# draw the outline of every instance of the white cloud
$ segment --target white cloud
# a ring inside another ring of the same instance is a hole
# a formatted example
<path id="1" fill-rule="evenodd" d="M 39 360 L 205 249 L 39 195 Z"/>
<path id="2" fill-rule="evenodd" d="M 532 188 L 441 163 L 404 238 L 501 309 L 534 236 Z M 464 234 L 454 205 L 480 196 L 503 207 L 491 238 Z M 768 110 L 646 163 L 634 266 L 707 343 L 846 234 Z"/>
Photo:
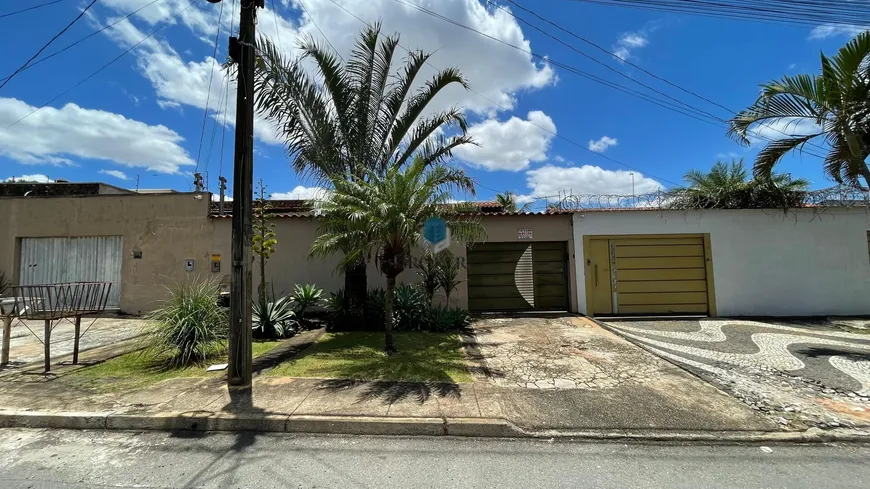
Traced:
<path id="1" fill-rule="evenodd" d="M 732 151 L 727 153 L 721 152 L 716 155 L 717 159 L 725 161 L 730 160 L 738 160 L 742 158 L 741 154 Z"/>
<path id="2" fill-rule="evenodd" d="M 438 19 L 418 10 L 387 0 L 354 1 L 335 0 L 346 9 L 370 24 L 381 20 L 384 34 L 401 33 L 401 45 L 411 49 L 422 49 L 433 54 L 429 62 L 437 68 L 458 67 L 474 90 L 508 108 L 515 107 L 515 93 L 521 90 L 541 88 L 555 83 L 555 73 L 549 65 L 537 63 L 529 55 Z M 278 43 L 289 53 L 296 53 L 296 40 L 305 35 L 322 38 L 314 20 L 331 43 L 344 57 L 350 51 L 363 24 L 329 0 L 305 0 L 306 14 L 291 1 L 275 12 L 267 8 L 258 10 L 258 32 Z M 166 43 L 148 40 L 136 51 L 143 74 L 152 82 L 163 104 L 171 102 L 203 108 L 207 93 L 207 77 L 211 64 L 210 57 L 199 61 L 186 61 Z M 442 0 L 436 3 L 413 0 L 444 16 L 529 51 L 532 47 L 515 19 L 502 10 L 485 8 L 478 0 Z M 443 91 L 433 104 L 433 109 L 442 109 L 455 104 L 481 114 L 492 114 L 500 110 L 490 101 L 459 86 L 453 86 Z M 218 5 L 201 3 L 182 14 L 180 23 L 188 27 L 194 36 L 212 41 L 217 25 Z M 186 8 L 188 0 L 164 0 L 160 8 L 148 7 L 132 18 L 152 25 Z M 133 24 L 125 21 L 107 32 L 117 42 L 128 47 L 145 36 L 134 32 Z M 125 14 L 143 5 L 148 0 L 105 0 L 115 15 Z M 212 100 L 216 100 L 222 78 L 216 75 L 212 88 Z M 436 71 L 427 65 L 419 75 L 417 80 L 426 80 Z M 399 48 L 393 62 L 397 70 L 406 53 Z M 230 22 L 226 5 L 223 26 Z M 268 142 L 267 134 L 257 133 Z"/>
<path id="3" fill-rule="evenodd" d="M 528 196 L 537 197 L 551 196 L 568 193 L 576 195 L 593 194 L 609 194 L 632 195 L 632 177 L 631 172 L 622 170 L 614 171 L 603 169 L 597 166 L 587 165 L 579 167 L 564 168 L 551 165 L 546 166 L 526 172 L 528 186 L 532 191 Z M 634 193 L 639 194 L 651 192 L 664 188 L 660 183 L 638 172 L 634 172 Z"/>
<path id="4" fill-rule="evenodd" d="M 809 34 L 809 39 L 814 40 L 818 40 L 841 36 L 849 37 L 853 37 L 862 32 L 868 29 L 869 26 L 834 24 L 823 24 L 815 27 Z"/>
<path id="5" fill-rule="evenodd" d="M 121 180 L 129 180 L 129 178 L 124 172 L 116 170 L 100 170 L 99 173 L 102 174 L 108 175 Z"/>
<path id="6" fill-rule="evenodd" d="M 566 161 L 565 158 L 560 155 L 556 155 L 553 159 L 557 162 L 558 162 L 562 163 Z"/>
<path id="7" fill-rule="evenodd" d="M 647 31 L 641 30 L 642 31 L 624 33 L 612 47 L 614 54 L 622 60 L 627 60 L 632 57 L 632 51 L 644 47 L 648 44 Z"/>
<path id="8" fill-rule="evenodd" d="M 609 148 L 618 144 L 618 140 L 605 135 L 597 140 L 590 140 L 588 143 L 588 149 L 594 152 L 601 153 L 605 151 Z"/>
<path id="9" fill-rule="evenodd" d="M 297 186 L 289 192 L 277 193 L 273 193 L 270 198 L 274 200 L 320 200 L 324 198 L 328 195 L 328 190 L 318 187 L 313 187 Z"/>
<path id="10" fill-rule="evenodd" d="M 44 174 L 32 174 L 30 175 L 26 175 L 14 176 L 6 178 L 4 182 L 12 182 L 27 181 L 31 182 L 48 183 L 54 181 Z"/>
<path id="11" fill-rule="evenodd" d="M 519 171 L 528 167 L 531 162 L 545 161 L 547 151 L 556 131 L 556 127 L 551 118 L 541 111 L 530 111 L 527 116 L 527 121 L 514 116 L 502 123 L 492 118 L 469 127 L 468 132 L 480 146 L 465 145 L 454 149 L 454 155 L 471 165 L 491 170 Z"/>
<path id="12" fill-rule="evenodd" d="M 758 144 L 765 145 L 771 140 L 776 140 L 785 138 L 791 136 L 808 135 L 820 131 L 820 127 L 810 120 L 800 118 L 794 119 L 786 118 L 762 124 L 757 124 L 753 126 L 748 138 L 753 146 Z"/>
<path id="13" fill-rule="evenodd" d="M 72 164 L 70 157 L 111 161 L 128 167 L 143 167 L 160 173 L 177 173 L 180 167 L 195 164 L 180 144 L 184 140 L 179 134 L 163 125 L 151 125 L 127 118 L 122 115 L 100 110 L 86 109 L 71 103 L 60 108 L 46 107 L 21 120 L 20 119 L 36 109 L 22 101 L 11 98 L 0 98 L 0 125 L 7 126 L 0 133 L 0 154 L 24 164 Z"/>

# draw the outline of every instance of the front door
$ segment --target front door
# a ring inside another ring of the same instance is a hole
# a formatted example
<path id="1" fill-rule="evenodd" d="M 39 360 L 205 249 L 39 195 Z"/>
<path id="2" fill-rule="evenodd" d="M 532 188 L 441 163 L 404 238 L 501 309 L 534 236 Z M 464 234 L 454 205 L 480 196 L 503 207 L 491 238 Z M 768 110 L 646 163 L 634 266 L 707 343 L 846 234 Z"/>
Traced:
<path id="1" fill-rule="evenodd" d="M 611 276 L 611 266 L 610 245 L 608 240 L 596 239 L 590 240 L 590 269 L 592 276 L 592 281 L 593 292 L 592 296 L 593 302 L 592 307 L 593 315 L 600 315 L 613 314 L 612 299 Z"/>

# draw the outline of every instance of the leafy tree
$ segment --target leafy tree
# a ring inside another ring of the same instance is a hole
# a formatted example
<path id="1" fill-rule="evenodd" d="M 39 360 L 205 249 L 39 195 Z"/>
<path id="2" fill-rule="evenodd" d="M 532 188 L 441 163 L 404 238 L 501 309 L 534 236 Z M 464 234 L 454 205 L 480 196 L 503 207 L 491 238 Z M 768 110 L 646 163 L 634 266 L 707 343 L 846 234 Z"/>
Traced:
<path id="1" fill-rule="evenodd" d="M 827 154 L 824 163 L 824 172 L 838 182 L 859 186 L 859 176 L 870 186 L 870 171 L 865 161 L 870 153 L 870 32 L 863 32 L 843 46 L 833 58 L 821 54 L 821 74 L 804 74 L 784 77 L 779 81 L 773 81 L 762 85 L 762 93 L 754 103 L 730 120 L 729 136 L 745 145 L 749 144 L 753 131 L 767 124 L 787 122 L 785 132 L 793 131 L 802 122 L 816 128 L 808 134 L 788 134 L 775 138 L 760 151 L 754 164 L 754 174 L 760 177 L 771 176 L 773 167 L 788 153 L 794 150 L 802 151 L 807 142 L 818 141 L 827 144 Z"/>
<path id="2" fill-rule="evenodd" d="M 506 212 L 527 212 L 531 210 L 531 203 L 527 203 L 521 206 L 518 206 L 516 193 L 508 192 L 496 194 L 495 199 L 498 204 L 503 207 Z"/>
<path id="3" fill-rule="evenodd" d="M 381 36 L 379 23 L 361 32 L 349 57 L 344 61 L 323 42 L 308 37 L 300 42 L 301 60 L 313 62 L 313 71 L 304 67 L 297 59 L 288 57 L 267 39 L 259 39 L 255 84 L 257 109 L 279 127 L 294 168 L 299 174 L 312 177 L 322 185 L 332 185 L 337 178 L 349 181 L 367 180 L 372 175 L 383 176 L 389 168 L 400 167 L 411 161 L 412 155 L 418 155 L 426 165 L 436 164 L 450 157 L 454 148 L 474 141 L 466 134 L 466 119 L 457 107 L 437 112 L 427 108 L 440 92 L 451 85 L 469 86 L 457 68 L 440 70 L 427 80 L 420 80 L 418 76 L 431 55 L 420 51 L 410 51 L 397 73 L 392 69 L 400 36 Z M 356 261 L 345 261 L 345 297 L 348 311 L 361 320 L 366 294 L 366 267 L 362 256 L 355 254 Z M 335 251 L 349 253 L 353 247 L 349 244 Z"/>
<path id="4" fill-rule="evenodd" d="M 452 200 L 454 191 L 463 191 L 474 194 L 473 180 L 462 170 L 439 163 L 428 164 L 425 158 L 421 156 L 404 165 L 393 165 L 382 174 L 368 169 L 363 176 L 349 179 L 336 178 L 333 182 L 334 190 L 328 199 L 316 205 L 323 218 L 319 235 L 312 244 L 311 255 L 328 256 L 339 251 L 346 252 L 341 264 L 348 264 L 372 256 L 387 280 L 384 312 L 385 324 L 385 353 L 390 354 L 395 352 L 392 333 L 396 278 L 405 268 L 412 247 L 422 242 L 422 230 L 425 221 L 432 217 L 440 217 L 446 221 L 453 239 L 468 241 L 477 239 L 485 233 L 479 219 L 461 206 L 448 205 Z"/>
<path id="5" fill-rule="evenodd" d="M 259 300 L 264 309 L 267 301 L 266 292 L 266 263 L 275 251 L 277 243 L 274 231 L 275 224 L 273 222 L 269 213 L 270 205 L 266 191 L 267 187 L 261 178 L 258 183 L 258 196 L 254 207 L 253 224 L 252 252 L 258 256 L 260 271 L 260 284 L 258 290 Z"/>
<path id="6" fill-rule="evenodd" d="M 749 174 L 742 160 L 733 160 L 730 164 L 721 161 L 714 164 L 709 173 L 691 169 L 683 177 L 689 183 L 688 187 L 674 190 L 670 201 L 670 207 L 681 208 L 773 208 L 800 207 L 804 193 L 809 187 L 809 182 L 803 179 L 794 179 L 788 173 L 773 173 L 768 176 L 749 180 Z"/>

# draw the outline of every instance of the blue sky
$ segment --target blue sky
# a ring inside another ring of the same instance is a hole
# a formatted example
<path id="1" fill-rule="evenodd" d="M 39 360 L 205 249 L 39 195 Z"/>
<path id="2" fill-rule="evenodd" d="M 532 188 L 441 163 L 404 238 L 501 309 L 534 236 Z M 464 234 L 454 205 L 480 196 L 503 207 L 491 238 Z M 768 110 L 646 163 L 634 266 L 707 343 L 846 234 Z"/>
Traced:
<path id="1" fill-rule="evenodd" d="M 192 171 L 208 172 L 209 188 L 216 193 L 219 174 L 232 178 L 234 83 L 226 114 L 223 105 L 226 82 L 218 65 L 226 59 L 227 29 L 239 20 L 232 0 L 224 0 L 220 24 L 220 4 L 186 0 L 98 0 L 88 13 L 42 54 L 50 54 L 147 4 L 140 12 L 72 48 L 21 73 L 0 90 L 0 180 L 34 174 L 78 181 L 102 181 L 127 187 L 156 188 L 192 189 Z M 463 106 L 480 147 L 458 151 L 453 164 L 462 165 L 479 181 L 478 198 L 491 198 L 497 189 L 514 191 L 526 200 L 568 193 L 631 193 L 631 170 L 637 193 L 678 185 L 687 169 L 708 169 L 716 160 L 742 156 L 751 162 L 760 145 L 745 149 L 728 139 L 724 129 L 686 117 L 572 73 L 391 0 L 335 0 L 366 21 L 383 20 L 385 33 L 400 32 L 403 45 L 433 52 L 432 63 L 437 67 L 456 66 L 467 75 L 473 91 L 452 90 L 440 96 L 439 107 Z M 602 6 L 565 0 L 518 3 L 650 71 L 733 110 L 744 108 L 756 98 L 759 84 L 787 73 L 817 72 L 820 51 L 834 53 L 855 31 L 827 26 L 765 24 Z M 517 10 L 512 10 L 632 79 L 619 76 L 481 0 L 412 0 L 456 21 L 611 82 L 651 94 L 634 79 L 724 119 L 733 114 L 680 91 Z M 260 11 L 258 28 L 292 53 L 300 33 L 321 37 L 320 30 L 345 55 L 362 23 L 326 0 L 267 0 L 267 9 Z M 0 59 L 0 74 L 9 75 L 91 1 L 65 0 L 54 5 L 0 20 L 16 49 Z M 255 172 L 278 198 L 300 198 L 317 194 L 314 183 L 297 178 L 269 126 L 258 121 Z M 816 187 L 830 186 L 816 157 L 801 155 L 787 158 L 779 169 L 810 179 Z M 53 99 L 141 40 L 139 46 L 70 92 Z M 213 42 L 218 24 L 222 27 L 215 64 Z M 0 8 L 1 14 L 21 7 L 6 0 Z M 142 38 L 166 21 L 166 26 L 148 40 Z M 206 99 L 211 111 L 201 135 Z"/>

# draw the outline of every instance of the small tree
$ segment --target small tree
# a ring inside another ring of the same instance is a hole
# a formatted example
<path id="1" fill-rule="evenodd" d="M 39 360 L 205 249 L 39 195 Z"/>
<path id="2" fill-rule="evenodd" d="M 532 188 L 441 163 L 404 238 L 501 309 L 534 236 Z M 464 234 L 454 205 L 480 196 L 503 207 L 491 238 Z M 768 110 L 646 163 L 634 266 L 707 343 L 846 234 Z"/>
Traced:
<path id="1" fill-rule="evenodd" d="M 269 213 L 270 204 L 268 200 L 267 187 L 261 178 L 258 182 L 258 194 L 254 211 L 253 222 L 253 229 L 254 235 L 252 241 L 252 251 L 259 257 L 260 273 L 260 284 L 258 288 L 259 300 L 262 306 L 267 302 L 266 293 L 266 276 L 265 271 L 266 263 L 275 251 L 277 241 L 274 231 L 274 224 Z"/>
<path id="2" fill-rule="evenodd" d="M 462 281 L 457 279 L 461 268 L 460 264 L 451 252 L 445 250 L 438 254 L 438 271 L 437 278 L 439 287 L 444 291 L 448 308 L 449 306 L 449 299 L 451 294 Z"/>
<path id="3" fill-rule="evenodd" d="M 435 255 L 426 250 L 421 258 L 417 273 L 421 280 L 421 286 L 431 304 L 433 298 L 436 291 L 439 287 L 439 265 Z"/>

